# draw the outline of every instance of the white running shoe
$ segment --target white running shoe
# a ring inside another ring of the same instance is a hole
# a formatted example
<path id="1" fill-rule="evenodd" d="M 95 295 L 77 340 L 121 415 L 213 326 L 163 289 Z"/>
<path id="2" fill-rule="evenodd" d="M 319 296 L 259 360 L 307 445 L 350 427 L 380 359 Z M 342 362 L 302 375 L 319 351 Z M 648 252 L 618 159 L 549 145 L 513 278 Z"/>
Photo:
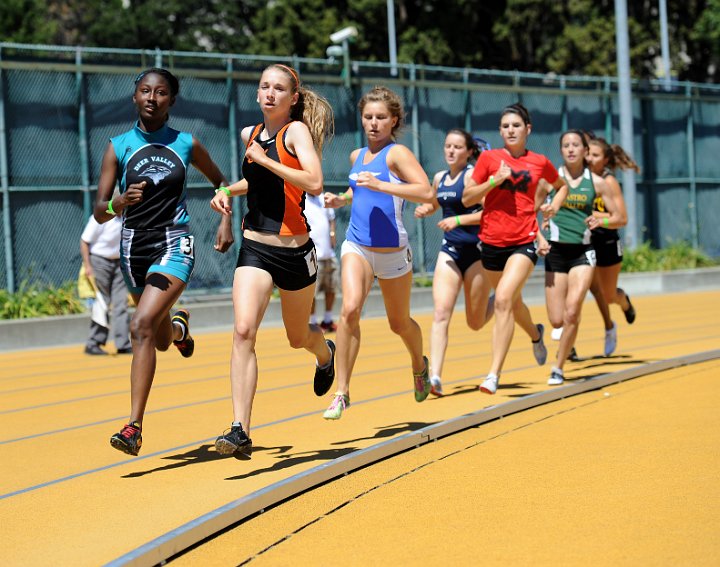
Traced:
<path id="1" fill-rule="evenodd" d="M 496 393 L 498 385 L 499 377 L 494 374 L 488 374 L 486 378 L 483 382 L 479 388 L 481 392 L 492 395 Z"/>
<path id="2" fill-rule="evenodd" d="M 559 385 L 563 384 L 564 380 L 564 376 L 563 371 L 555 367 L 551 368 L 551 374 L 549 378 L 547 383 L 552 386 Z"/>
<path id="3" fill-rule="evenodd" d="M 561 339 L 563 331 L 563 327 L 558 327 L 560 328 L 553 328 L 551 332 L 551 339 L 555 341 L 559 341 Z"/>
<path id="4" fill-rule="evenodd" d="M 604 354 L 607 357 L 611 356 L 616 349 L 617 345 L 617 326 L 613 321 L 613 325 L 610 330 L 606 330 L 605 333 Z"/>
<path id="5" fill-rule="evenodd" d="M 441 379 L 439 376 L 435 375 L 430 378 L 431 388 L 430 393 L 438 397 L 443 397 L 443 391 Z"/>
<path id="6" fill-rule="evenodd" d="M 544 326 L 541 324 L 537 324 L 537 328 L 539 332 L 540 336 L 537 341 L 532 341 L 533 351 L 534 356 L 538 365 L 542 365 L 546 362 L 547 356 L 547 350 L 543 340 L 544 334 Z"/>

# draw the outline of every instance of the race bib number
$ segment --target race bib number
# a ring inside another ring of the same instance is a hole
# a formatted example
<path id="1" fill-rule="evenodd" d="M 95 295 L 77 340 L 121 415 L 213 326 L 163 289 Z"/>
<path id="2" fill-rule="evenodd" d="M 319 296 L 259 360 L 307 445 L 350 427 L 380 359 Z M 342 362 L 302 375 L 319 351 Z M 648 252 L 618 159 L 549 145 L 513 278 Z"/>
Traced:
<path id="1" fill-rule="evenodd" d="M 594 249 L 590 249 L 585 252 L 585 253 L 588 263 L 591 267 L 595 267 L 596 265 L 596 253 Z"/>
<path id="2" fill-rule="evenodd" d="M 188 235 L 189 236 L 184 236 L 180 238 L 180 252 L 183 254 L 192 258 L 194 257 L 194 236 Z"/>
<path id="3" fill-rule="evenodd" d="M 309 253 L 304 256 L 308 268 L 308 272 L 309 276 L 313 276 L 317 273 L 318 265 L 316 253 L 316 250 L 313 248 Z"/>

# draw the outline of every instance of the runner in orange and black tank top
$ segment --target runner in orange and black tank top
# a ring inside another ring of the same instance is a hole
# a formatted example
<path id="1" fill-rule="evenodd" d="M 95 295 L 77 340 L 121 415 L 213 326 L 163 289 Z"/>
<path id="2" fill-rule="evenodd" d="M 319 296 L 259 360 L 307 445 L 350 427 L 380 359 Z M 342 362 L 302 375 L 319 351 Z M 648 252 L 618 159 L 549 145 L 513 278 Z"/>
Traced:
<path id="1" fill-rule="evenodd" d="M 243 229 L 288 236 L 304 234 L 309 233 L 309 226 L 304 214 L 305 192 L 266 168 L 256 164 L 246 157 L 242 166 L 243 177 L 248 180 L 248 190 L 247 197 L 248 211 L 243 220 Z M 261 140 L 259 135 L 264 125 L 260 124 L 255 127 L 248 142 L 248 146 L 253 140 L 259 144 L 270 158 L 294 169 L 302 169 L 298 159 L 285 145 L 285 137 L 287 130 L 292 122 L 289 122 L 272 137 L 266 140 Z"/>

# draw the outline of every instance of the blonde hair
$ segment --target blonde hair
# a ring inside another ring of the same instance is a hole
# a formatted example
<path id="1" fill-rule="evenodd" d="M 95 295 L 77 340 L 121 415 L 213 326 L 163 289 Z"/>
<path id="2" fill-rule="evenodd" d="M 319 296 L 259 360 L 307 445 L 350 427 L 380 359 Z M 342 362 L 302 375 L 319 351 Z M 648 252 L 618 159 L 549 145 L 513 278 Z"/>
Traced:
<path id="1" fill-rule="evenodd" d="M 391 115 L 397 119 L 396 123 L 391 132 L 393 139 L 396 137 L 397 132 L 403 128 L 405 124 L 405 114 L 402 100 L 395 92 L 384 86 L 375 86 L 362 97 L 358 104 L 358 108 L 362 114 L 366 104 L 373 102 L 381 102 L 386 106 Z"/>
<path id="2" fill-rule="evenodd" d="M 299 77 L 296 71 L 290 67 L 283 64 L 274 64 L 267 67 L 264 71 L 271 69 L 277 69 L 286 74 L 290 81 L 292 93 L 299 93 L 298 101 L 291 109 L 290 119 L 301 121 L 308 127 L 317 152 L 321 155 L 324 142 L 334 135 L 334 114 L 332 108 L 326 99 L 300 83 Z"/>

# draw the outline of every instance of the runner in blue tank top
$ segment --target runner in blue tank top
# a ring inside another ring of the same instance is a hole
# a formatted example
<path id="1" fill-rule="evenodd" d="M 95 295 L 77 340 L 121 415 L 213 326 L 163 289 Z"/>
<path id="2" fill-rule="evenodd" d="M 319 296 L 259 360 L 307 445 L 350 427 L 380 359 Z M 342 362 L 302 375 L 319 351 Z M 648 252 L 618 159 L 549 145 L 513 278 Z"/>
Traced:
<path id="1" fill-rule="evenodd" d="M 342 309 L 337 331 L 336 371 L 338 382 L 338 390 L 324 415 L 325 419 L 339 419 L 350 402 L 349 383 L 360 345 L 360 314 L 376 276 L 379 281 L 391 329 L 402 338 L 411 358 L 416 402 L 425 400 L 430 391 L 427 360 L 422 354 L 422 332 L 410 315 L 410 293 L 412 282 L 412 256 L 401 217 L 404 201 L 429 202 L 433 193 L 425 173 L 415 157 L 406 147 L 395 143 L 396 133 L 401 128 L 404 114 L 401 99 L 386 87 L 376 87 L 363 96 L 359 104 L 363 127 L 368 141 L 367 147 L 352 151 L 350 158 L 351 168 L 348 192 L 339 195 L 325 194 L 326 206 L 336 208 L 352 202 L 351 220 L 341 251 L 342 273 Z"/>
<path id="2" fill-rule="evenodd" d="M 131 333 L 133 356 L 131 371 L 131 409 L 129 422 L 110 439 L 112 447 L 131 455 L 137 455 L 142 445 L 141 428 L 146 405 L 156 366 L 156 350 L 166 351 L 173 342 L 184 358 L 193 356 L 194 342 L 189 332 L 189 313 L 181 308 L 171 319 L 169 311 L 184 291 L 194 265 L 194 243 L 188 227 L 189 217 L 185 204 L 185 192 L 188 170 L 191 163 L 216 187 L 226 184 L 226 180 L 203 145 L 189 133 L 181 132 L 168 127 L 169 111 L 179 91 L 178 79 L 164 69 L 153 68 L 145 71 L 136 78 L 133 98 L 139 117 L 134 128 L 112 139 L 104 154 L 94 213 L 96 220 L 102 223 L 122 214 L 121 266 L 125 280 L 137 307 L 131 322 Z M 222 219 L 215 248 L 224 253 L 233 242 L 229 219 Z M 120 195 L 113 196 L 115 186 L 119 181 Z"/>

